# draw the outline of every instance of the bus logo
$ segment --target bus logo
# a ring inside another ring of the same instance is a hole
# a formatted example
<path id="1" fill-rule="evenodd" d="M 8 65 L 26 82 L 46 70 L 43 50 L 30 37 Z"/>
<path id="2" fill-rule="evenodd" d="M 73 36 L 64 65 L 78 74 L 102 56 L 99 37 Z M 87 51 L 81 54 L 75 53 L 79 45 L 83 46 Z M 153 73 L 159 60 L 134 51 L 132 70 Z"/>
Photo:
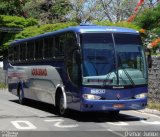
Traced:
<path id="1" fill-rule="evenodd" d="M 37 69 L 32 69 L 32 75 L 35 76 L 47 76 L 47 70 L 46 69 L 42 69 L 36 68 Z"/>
<path id="2" fill-rule="evenodd" d="M 118 100 L 119 100 L 121 96 L 120 95 L 118 92 L 116 96 Z"/>

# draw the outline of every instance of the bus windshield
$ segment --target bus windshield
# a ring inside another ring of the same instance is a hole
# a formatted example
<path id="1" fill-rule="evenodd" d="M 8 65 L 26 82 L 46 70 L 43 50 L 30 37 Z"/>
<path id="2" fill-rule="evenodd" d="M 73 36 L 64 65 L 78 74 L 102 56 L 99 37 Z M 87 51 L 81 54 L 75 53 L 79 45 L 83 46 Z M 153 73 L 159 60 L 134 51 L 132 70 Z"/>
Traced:
<path id="1" fill-rule="evenodd" d="M 121 34 L 101 33 L 97 34 L 93 33 L 82 34 L 82 45 L 83 61 L 82 65 L 83 71 L 83 85 L 113 85 L 117 86 L 122 85 L 134 85 L 147 84 L 147 74 L 145 60 L 141 42 L 139 35 L 131 34 Z"/>

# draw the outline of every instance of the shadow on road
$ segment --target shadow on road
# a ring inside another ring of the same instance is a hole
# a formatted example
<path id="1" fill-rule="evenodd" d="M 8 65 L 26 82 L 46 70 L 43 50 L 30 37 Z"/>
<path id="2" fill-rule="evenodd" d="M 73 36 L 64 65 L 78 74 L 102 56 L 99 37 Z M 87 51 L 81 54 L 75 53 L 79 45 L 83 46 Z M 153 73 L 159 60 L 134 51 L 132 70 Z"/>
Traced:
<path id="1" fill-rule="evenodd" d="M 125 114 L 121 113 L 118 115 L 113 115 L 113 114 L 108 112 L 104 113 L 96 112 L 82 112 L 71 110 L 69 110 L 69 114 L 64 118 L 68 118 L 79 122 L 94 122 L 98 123 L 109 122 L 119 122 L 134 121 L 147 120 L 146 118 L 130 115 Z M 61 117 L 57 114 L 55 107 L 53 105 L 36 101 L 31 100 L 27 100 L 25 104 L 25 106 L 31 107 L 36 109 L 40 110 L 56 115 L 57 117 Z M 11 101 L 19 104 L 18 100 L 9 100 Z M 53 116 L 48 116 L 51 117 Z M 53 117 L 55 117 L 54 115 Z"/>

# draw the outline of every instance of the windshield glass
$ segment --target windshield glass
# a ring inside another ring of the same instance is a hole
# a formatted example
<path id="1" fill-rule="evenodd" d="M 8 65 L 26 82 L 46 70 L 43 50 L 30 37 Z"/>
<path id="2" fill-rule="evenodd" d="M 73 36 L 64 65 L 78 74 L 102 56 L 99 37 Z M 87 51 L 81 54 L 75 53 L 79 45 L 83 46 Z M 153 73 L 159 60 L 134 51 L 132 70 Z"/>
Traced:
<path id="1" fill-rule="evenodd" d="M 81 38 L 82 46 L 83 59 L 82 63 L 83 71 L 83 85 L 126 85 L 145 84 L 146 82 L 146 74 L 144 58 L 143 51 L 141 45 L 141 41 L 138 35 L 124 34 L 119 34 L 101 33 L 97 34 L 93 33 L 89 33 L 87 34 L 83 34 Z"/>
<path id="2" fill-rule="evenodd" d="M 119 83 L 120 85 L 137 84 L 135 85 L 142 84 L 146 84 L 147 81 L 146 80 L 147 76 L 146 69 L 144 52 L 143 52 L 140 36 L 135 34 L 114 34 L 115 45 L 116 55 L 117 55 L 118 69 Z"/>

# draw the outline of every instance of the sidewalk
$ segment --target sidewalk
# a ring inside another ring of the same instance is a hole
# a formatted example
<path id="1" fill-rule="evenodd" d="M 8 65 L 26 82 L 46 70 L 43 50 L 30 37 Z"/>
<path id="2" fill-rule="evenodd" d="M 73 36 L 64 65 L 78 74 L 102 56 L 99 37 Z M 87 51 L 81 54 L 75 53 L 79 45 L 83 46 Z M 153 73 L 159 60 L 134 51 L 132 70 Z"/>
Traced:
<path id="1" fill-rule="evenodd" d="M 139 112 L 152 114 L 159 116 L 160 116 L 160 111 L 154 109 L 150 109 L 146 108 L 142 110 L 138 110 Z"/>

